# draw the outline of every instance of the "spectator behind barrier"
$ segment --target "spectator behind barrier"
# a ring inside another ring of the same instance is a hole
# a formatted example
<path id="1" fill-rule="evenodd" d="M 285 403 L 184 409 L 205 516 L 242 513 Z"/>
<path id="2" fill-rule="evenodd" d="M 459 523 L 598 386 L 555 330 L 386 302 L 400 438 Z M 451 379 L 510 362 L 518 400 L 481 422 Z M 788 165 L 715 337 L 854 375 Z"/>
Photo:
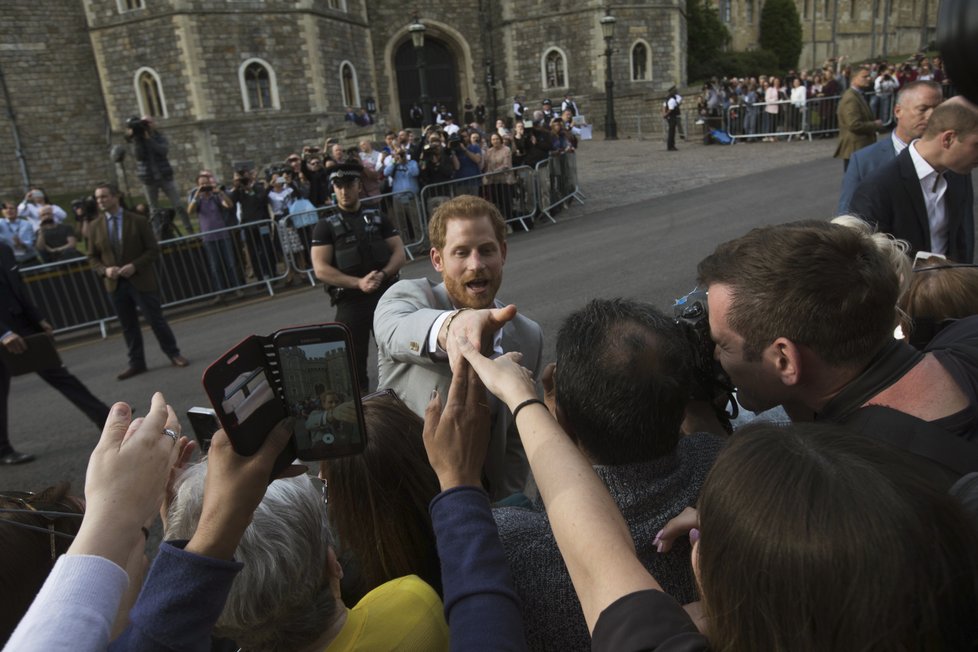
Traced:
<path id="1" fill-rule="evenodd" d="M 339 541 L 339 555 L 346 565 L 349 557 L 355 570 L 344 578 L 344 600 L 349 604 L 355 603 L 367 593 L 388 581 L 408 575 L 417 575 L 441 595 L 441 576 L 427 505 L 439 491 L 437 479 L 426 458 L 422 440 L 423 422 L 390 391 L 366 399 L 363 404 L 367 441 L 363 454 L 322 461 L 319 473 L 328 488 L 329 517 Z"/>
<path id="2" fill-rule="evenodd" d="M 939 256 L 931 256 L 925 259 L 918 259 L 914 268 L 909 289 L 901 298 L 899 305 L 904 314 L 901 327 L 909 342 L 917 348 L 922 349 L 952 320 L 978 315 L 978 268 L 972 265 L 955 264 Z"/>
<path id="3" fill-rule="evenodd" d="M 592 634 L 593 650 L 706 649 L 758 650 L 969 649 L 978 634 L 978 559 L 975 555 L 978 533 L 959 503 L 929 482 L 918 469 L 918 461 L 906 453 L 828 424 L 788 427 L 752 426 L 737 433 L 719 457 L 701 493 L 699 521 L 691 532 L 693 565 L 700 583 L 710 640 L 698 634 L 692 620 L 643 567 L 635 555 L 630 530 L 588 462 L 546 410 L 535 404 L 533 380 L 512 353 L 489 361 L 461 336 L 452 342 L 491 390 L 518 414 L 520 432 L 554 532 Z M 499 631 L 497 636 L 516 641 L 516 633 Z"/>
<path id="4" fill-rule="evenodd" d="M 848 227 L 871 238 L 881 252 L 893 267 L 899 281 L 899 296 L 902 297 L 909 288 L 911 281 L 912 265 L 907 253 L 910 249 L 910 245 L 904 240 L 900 240 L 889 234 L 877 231 L 865 221 L 855 216 L 849 215 L 842 215 L 832 219 L 831 223 Z"/>
<path id="5" fill-rule="evenodd" d="M 245 566 L 233 586 L 214 632 L 253 652 L 297 650 L 365 649 L 448 650 L 447 631 L 440 600 L 432 588 L 413 575 L 388 582 L 367 595 L 350 611 L 341 602 L 339 583 L 344 573 L 335 556 L 322 490 L 313 484 L 318 482 L 308 476 L 272 481 L 233 555 Z M 206 461 L 189 468 L 178 480 L 175 497 L 169 508 L 166 529 L 167 538 L 184 538 L 196 528 L 204 493 Z"/>
<path id="6" fill-rule="evenodd" d="M 623 299 L 595 300 L 570 315 L 561 326 L 556 343 L 556 366 L 543 375 L 551 410 L 567 435 L 592 465 L 626 519 L 643 565 L 661 579 L 667 590 L 683 603 L 697 600 L 693 573 L 685 555 L 659 555 L 654 542 L 656 532 L 695 499 L 722 441 L 708 434 L 679 435 L 687 400 L 692 392 L 692 350 L 676 323 L 651 306 Z M 531 649 L 582 649 L 588 646 L 588 632 L 545 513 L 544 501 L 537 499 L 530 508 L 502 507 L 493 511 L 522 603 L 526 637 Z"/>

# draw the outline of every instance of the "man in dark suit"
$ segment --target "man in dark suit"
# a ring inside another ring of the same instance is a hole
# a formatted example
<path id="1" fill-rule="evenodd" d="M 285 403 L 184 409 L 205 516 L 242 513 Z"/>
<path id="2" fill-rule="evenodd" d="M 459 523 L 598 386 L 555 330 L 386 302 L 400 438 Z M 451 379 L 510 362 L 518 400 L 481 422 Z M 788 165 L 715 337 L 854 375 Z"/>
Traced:
<path id="1" fill-rule="evenodd" d="M 162 349 L 175 367 L 186 367 L 190 363 L 181 355 L 172 331 L 163 315 L 158 291 L 155 263 L 159 256 L 159 248 L 147 217 L 122 210 L 117 189 L 109 184 L 100 184 L 94 192 L 101 214 L 91 224 L 89 230 L 89 258 L 96 273 L 104 277 L 104 284 L 113 301 L 128 349 L 129 367 L 118 375 L 119 380 L 128 379 L 147 370 L 137 308 L 149 323 Z"/>
<path id="2" fill-rule="evenodd" d="M 24 337 L 42 332 L 53 333 L 53 328 L 29 299 L 25 285 L 19 273 L 12 248 L 0 243 L 0 343 L 12 354 L 22 354 L 28 349 Z M 80 381 L 63 366 L 39 371 L 38 375 L 80 409 L 98 428 L 102 428 L 109 413 L 109 407 L 92 394 Z M 11 446 L 8 435 L 8 413 L 7 409 L 11 378 L 10 369 L 0 361 L 0 464 L 8 465 L 29 462 L 35 459 L 33 455 L 17 452 Z"/>
<path id="3" fill-rule="evenodd" d="M 921 137 L 926 129 L 931 113 L 943 100 L 941 85 L 932 81 L 915 81 L 906 85 L 898 92 L 894 109 L 896 127 L 889 137 L 883 138 L 874 144 L 859 150 L 852 154 L 844 176 L 837 214 L 844 215 L 848 213 L 849 204 L 856 189 L 864 179 L 881 166 L 892 160 L 912 142 Z"/>
<path id="4" fill-rule="evenodd" d="M 974 197 L 970 173 L 978 164 L 978 108 L 959 96 L 945 102 L 935 109 L 922 138 L 909 145 L 897 158 L 881 167 L 858 187 L 850 204 L 850 212 L 877 226 L 880 231 L 908 241 L 911 246 L 911 257 L 918 251 L 926 251 L 945 255 L 953 261 L 971 263 L 974 257 Z"/>

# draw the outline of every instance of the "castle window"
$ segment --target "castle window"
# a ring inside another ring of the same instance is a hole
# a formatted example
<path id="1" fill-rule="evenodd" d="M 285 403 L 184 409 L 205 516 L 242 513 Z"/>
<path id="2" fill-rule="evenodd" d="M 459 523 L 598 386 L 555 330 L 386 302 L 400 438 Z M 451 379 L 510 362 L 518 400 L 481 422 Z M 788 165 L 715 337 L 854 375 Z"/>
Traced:
<path id="1" fill-rule="evenodd" d="M 565 53 L 558 48 L 552 47 L 545 52 L 542 61 L 543 89 L 564 88 L 568 87 L 566 69 L 567 71 L 567 61 Z"/>
<path id="2" fill-rule="evenodd" d="M 340 11 L 347 12 L 347 4 L 346 0 L 328 0 L 327 4 L 328 8 Z"/>
<path id="3" fill-rule="evenodd" d="M 143 0 L 117 0 L 117 5 L 119 13 L 124 13 L 144 8 L 144 4 Z"/>
<path id="4" fill-rule="evenodd" d="M 167 118 L 167 112 L 165 98 L 159 76 L 154 69 L 144 67 L 137 70 L 134 79 L 134 83 L 140 114 L 146 116 Z"/>
<path id="5" fill-rule="evenodd" d="M 651 50 L 646 42 L 639 40 L 632 46 L 631 53 L 631 79 L 634 81 L 647 81 L 651 79 Z"/>
<path id="6" fill-rule="evenodd" d="M 340 80 L 344 107 L 360 107 L 360 97 L 357 78 L 355 69 L 349 61 L 343 61 L 340 66 Z"/>
<path id="7" fill-rule="evenodd" d="M 246 112 L 264 110 L 275 110 L 280 109 L 280 105 L 276 77 L 274 70 L 268 63 L 260 59 L 254 58 L 246 61 L 241 64 L 238 71 L 240 88 L 241 88 L 243 110 Z"/>
<path id="8" fill-rule="evenodd" d="M 745 9 L 746 15 L 746 20 L 747 24 L 753 24 L 754 20 L 754 0 L 746 0 L 746 5 Z"/>

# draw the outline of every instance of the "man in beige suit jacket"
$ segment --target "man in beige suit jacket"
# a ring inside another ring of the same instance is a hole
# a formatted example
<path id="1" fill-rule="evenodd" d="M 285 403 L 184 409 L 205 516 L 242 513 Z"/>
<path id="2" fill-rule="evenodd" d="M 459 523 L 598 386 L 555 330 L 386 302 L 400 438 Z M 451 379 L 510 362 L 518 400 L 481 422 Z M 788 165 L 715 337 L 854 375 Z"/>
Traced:
<path id="1" fill-rule="evenodd" d="M 839 142 L 834 157 L 844 159 L 844 172 L 848 167 L 849 160 L 854 152 L 875 143 L 877 132 L 882 125 L 882 121 L 875 118 L 862 92 L 871 85 L 869 68 L 859 68 L 853 71 L 850 88 L 845 91 L 840 99 L 837 111 L 839 126 Z"/>
<path id="2" fill-rule="evenodd" d="M 139 214 L 124 211 L 121 206 L 117 189 L 108 183 L 96 187 L 95 196 L 101 213 L 90 225 L 89 259 L 95 272 L 103 277 L 106 290 L 110 293 L 124 336 L 128 350 L 129 366 L 117 376 L 122 381 L 147 370 L 137 308 L 149 323 L 162 349 L 175 367 L 187 367 L 188 361 L 181 355 L 172 331 L 163 315 L 158 290 L 155 264 L 159 256 L 159 247 L 147 218 Z"/>
<path id="3" fill-rule="evenodd" d="M 432 245 L 430 255 L 434 268 L 442 274 L 443 282 L 438 285 L 424 278 L 403 280 L 393 285 L 382 297 L 375 312 L 374 331 L 378 347 L 379 387 L 392 389 L 418 415 L 422 417 L 434 389 L 445 401 L 452 376 L 446 352 L 448 337 L 464 336 L 482 344 L 484 351 L 507 352 L 516 351 L 523 354 L 522 363 L 539 379 L 542 369 L 543 336 L 539 325 L 496 300 L 506 255 L 505 224 L 496 206 L 477 197 L 461 196 L 440 206 L 433 215 L 428 228 Z M 492 430 L 485 470 L 491 497 L 497 500 L 524 489 L 528 478 L 526 455 L 507 406 L 491 398 Z"/>

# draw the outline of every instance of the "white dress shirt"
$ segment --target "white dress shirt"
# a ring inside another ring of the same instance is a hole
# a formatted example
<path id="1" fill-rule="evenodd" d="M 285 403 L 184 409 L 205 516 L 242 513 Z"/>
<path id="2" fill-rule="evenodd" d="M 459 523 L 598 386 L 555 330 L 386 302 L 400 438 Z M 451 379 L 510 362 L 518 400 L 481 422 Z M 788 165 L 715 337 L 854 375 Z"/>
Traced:
<path id="1" fill-rule="evenodd" d="M 946 254 L 948 246 L 948 222 L 945 204 L 945 197 L 948 184 L 942 173 L 938 173 L 917 151 L 916 145 L 912 143 L 910 147 L 910 154 L 920 183 L 929 222 L 931 243 L 930 250 L 934 253 Z"/>

